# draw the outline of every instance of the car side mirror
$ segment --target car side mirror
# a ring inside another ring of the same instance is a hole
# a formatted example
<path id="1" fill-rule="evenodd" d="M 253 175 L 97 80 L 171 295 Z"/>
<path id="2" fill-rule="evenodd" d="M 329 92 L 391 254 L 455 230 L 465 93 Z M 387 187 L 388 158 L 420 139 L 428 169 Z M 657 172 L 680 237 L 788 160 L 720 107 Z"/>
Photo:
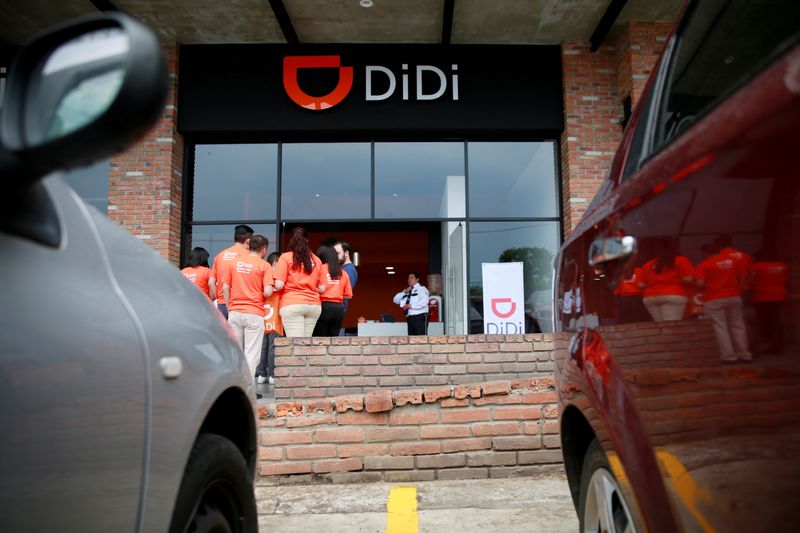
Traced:
<path id="1" fill-rule="evenodd" d="M 129 17 L 118 13 L 105 13 L 70 22 L 39 37 L 22 49 L 9 72 L 0 121 L 0 171 L 5 187 L 23 188 L 52 172 L 79 167 L 107 157 L 122 150 L 145 133 L 157 120 L 165 103 L 168 85 L 168 72 L 158 40 L 150 29 Z"/>

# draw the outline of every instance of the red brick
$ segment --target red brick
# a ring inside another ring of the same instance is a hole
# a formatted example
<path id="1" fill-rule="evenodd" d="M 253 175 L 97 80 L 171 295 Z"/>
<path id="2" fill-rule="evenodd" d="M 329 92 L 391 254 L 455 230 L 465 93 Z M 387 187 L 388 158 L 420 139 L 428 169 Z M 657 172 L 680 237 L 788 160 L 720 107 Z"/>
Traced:
<path id="1" fill-rule="evenodd" d="M 466 384 L 464 385 L 457 385 L 454 390 L 453 394 L 453 398 L 457 400 L 462 400 L 468 397 L 475 398 L 479 398 L 481 395 L 481 386 L 478 384 Z"/>
<path id="2" fill-rule="evenodd" d="M 392 391 L 386 390 L 376 391 L 368 393 L 365 397 L 364 402 L 367 412 L 372 413 L 389 411 L 393 408 L 392 397 Z"/>
<path id="3" fill-rule="evenodd" d="M 495 407 L 492 411 L 492 418 L 495 420 L 529 420 L 541 418 L 541 409 L 537 407 Z"/>
<path id="4" fill-rule="evenodd" d="M 442 451 L 446 453 L 476 450 L 492 448 L 492 438 L 471 438 L 469 439 L 447 440 L 442 442 Z"/>
<path id="5" fill-rule="evenodd" d="M 509 394 L 511 390 L 511 386 L 510 381 L 497 381 L 493 382 L 487 382 L 483 384 L 483 395 Z"/>
<path id="6" fill-rule="evenodd" d="M 445 398 L 450 398 L 452 393 L 451 387 L 440 387 L 442 388 L 428 389 L 424 389 L 424 399 L 426 403 L 432 403 Z"/>
<path id="7" fill-rule="evenodd" d="M 410 456 L 370 456 L 364 458 L 364 470 L 409 470 L 414 468 L 414 457 Z"/>
<path id="8" fill-rule="evenodd" d="M 330 367 L 326 369 L 318 369 L 320 370 L 324 370 L 327 376 L 358 376 L 360 373 L 360 368 L 356 367 L 348 367 Z"/>
<path id="9" fill-rule="evenodd" d="M 490 396 L 472 400 L 475 406 L 494 405 L 522 404 L 522 396 L 519 394 L 513 393 L 515 394 Z"/>
<path id="10" fill-rule="evenodd" d="M 311 366 L 337 366 L 342 365 L 343 361 L 343 356 L 314 356 L 308 358 L 308 364 Z M 320 348 L 325 349 L 324 347 L 311 347 L 314 348 Z"/>
<path id="11" fill-rule="evenodd" d="M 357 411 L 364 411 L 364 395 L 351 395 L 349 396 L 342 396 L 334 398 L 337 412 L 342 413 L 350 409 Z"/>
<path id="12" fill-rule="evenodd" d="M 365 355 L 393 355 L 395 352 L 395 348 L 390 345 L 370 345 L 364 347 L 362 353 Z"/>
<path id="13" fill-rule="evenodd" d="M 332 414 L 326 414 L 328 415 L 315 416 L 290 417 L 286 419 L 286 427 L 289 428 L 305 427 L 319 425 L 327 425 L 336 423 L 336 417 Z"/>
<path id="14" fill-rule="evenodd" d="M 381 365 L 391 366 L 398 365 L 408 365 L 412 364 L 412 357 L 409 355 L 389 355 L 385 356 L 380 356 L 379 359 Z"/>
<path id="15" fill-rule="evenodd" d="M 465 407 L 470 405 L 470 400 L 467 399 L 459 400 L 454 399 L 449 399 L 441 400 L 440 407 L 443 408 Z"/>
<path id="16" fill-rule="evenodd" d="M 490 419 L 490 414 L 489 409 L 472 409 L 468 410 L 442 411 L 441 418 L 443 423 L 455 423 L 479 421 L 486 421 Z"/>
<path id="17" fill-rule="evenodd" d="M 556 435 L 546 435 L 542 437 L 543 445 L 547 448 L 561 448 L 561 441 L 560 436 Z"/>
<path id="18" fill-rule="evenodd" d="M 481 423 L 473 424 L 471 428 L 473 435 L 478 436 L 516 435 L 520 434 L 520 424 L 517 422 L 500 422 L 496 423 Z"/>
<path id="19" fill-rule="evenodd" d="M 419 455 L 436 454 L 441 451 L 441 446 L 439 442 L 420 442 L 416 443 L 396 443 L 389 446 L 390 454 L 394 456 Z"/>
<path id="20" fill-rule="evenodd" d="M 448 356 L 448 361 L 451 363 L 482 363 L 482 355 L 478 353 L 471 353 L 467 354 L 459 353 L 453 353 Z"/>
<path id="21" fill-rule="evenodd" d="M 258 459 L 261 461 L 279 461 L 283 459 L 284 449 L 283 447 L 270 447 L 260 446 L 258 452 Z"/>
<path id="22" fill-rule="evenodd" d="M 340 425 L 386 425 L 388 422 L 388 414 L 357 412 L 351 412 L 353 411 L 339 414 L 337 418 L 337 423 Z"/>
<path id="23" fill-rule="evenodd" d="M 493 445 L 495 450 L 528 450 L 541 448 L 541 438 L 538 436 L 510 436 L 506 437 L 493 437 Z"/>
<path id="24" fill-rule="evenodd" d="M 367 430 L 366 439 L 369 442 L 386 442 L 408 440 L 419 440 L 419 428 L 415 427 L 401 427 L 399 428 L 377 428 Z"/>
<path id="25" fill-rule="evenodd" d="M 312 442 L 312 431 L 269 431 L 260 433 L 260 441 L 262 445 L 304 444 Z"/>
<path id="26" fill-rule="evenodd" d="M 379 360 L 377 356 L 345 356 L 345 366 L 356 366 L 375 365 L 379 365 Z"/>
<path id="27" fill-rule="evenodd" d="M 523 389 L 528 389 L 531 385 L 531 379 L 516 379 L 511 381 L 511 386 L 512 390 Z"/>
<path id="28" fill-rule="evenodd" d="M 420 455 L 416 457 L 416 466 L 420 469 L 441 469 L 466 466 L 466 454 L 439 454 L 437 455 Z"/>
<path id="29" fill-rule="evenodd" d="M 413 410 L 404 410 L 395 410 L 391 412 L 389 420 L 390 425 L 409 425 L 432 424 L 438 422 L 438 410 L 421 410 L 417 409 Z"/>
<path id="30" fill-rule="evenodd" d="M 313 413 L 319 411 L 325 413 L 333 413 L 335 405 L 333 399 L 324 399 L 320 400 L 312 400 L 305 402 L 305 413 Z"/>
<path id="31" fill-rule="evenodd" d="M 331 387 L 337 387 L 342 386 L 342 377 L 313 377 L 308 379 L 308 382 L 307 386 L 312 388 Z"/>
<path id="32" fill-rule="evenodd" d="M 563 463 L 563 456 L 561 450 L 535 450 L 533 451 L 522 451 L 518 452 L 518 464 L 535 464 L 558 463 Z"/>
<path id="33" fill-rule="evenodd" d="M 332 346 L 328 349 L 328 353 L 332 355 L 357 355 L 361 353 L 361 346 L 352 346 L 348 345 L 346 346 Z"/>
<path id="34" fill-rule="evenodd" d="M 289 414 L 296 415 L 300 415 L 303 411 L 303 407 L 301 402 L 286 402 L 282 403 L 278 403 L 276 407 L 276 416 L 281 417 L 287 416 Z"/>
<path id="35" fill-rule="evenodd" d="M 558 434 L 560 430 L 558 422 L 545 422 L 542 427 L 542 433 L 547 434 Z"/>
<path id="36" fill-rule="evenodd" d="M 362 429 L 354 428 L 337 428 L 327 429 L 318 429 L 314 434 L 315 442 L 362 442 L 364 439 L 364 433 Z"/>
<path id="37" fill-rule="evenodd" d="M 327 355 L 327 348 L 320 346 L 296 346 L 293 350 L 294 355 L 305 356 L 309 356 L 316 355 L 323 356 Z"/>
<path id="38" fill-rule="evenodd" d="M 549 418 L 558 418 L 558 407 L 553 405 L 554 406 L 545 406 L 542 410 L 544 417 Z"/>
<path id="39" fill-rule="evenodd" d="M 286 418 L 282 418 L 278 419 L 274 419 L 260 420 L 257 425 L 262 428 L 285 427 Z"/>
<path id="40" fill-rule="evenodd" d="M 527 435 L 538 435 L 540 431 L 540 422 L 523 422 L 523 433 Z"/>
<path id="41" fill-rule="evenodd" d="M 440 439 L 461 438 L 470 436 L 470 428 L 466 425 L 433 425 L 429 426 L 422 426 L 420 429 L 420 437 L 423 439 Z"/>
<path id="42" fill-rule="evenodd" d="M 488 466 L 508 466 L 517 464 L 517 454 L 514 452 L 502 452 L 492 451 L 488 452 L 483 451 L 479 452 L 466 453 L 467 461 L 467 466 L 471 467 Z"/>
<path id="43" fill-rule="evenodd" d="M 334 472 L 355 471 L 363 469 L 363 460 L 359 458 L 351 458 L 347 459 L 339 459 L 316 461 L 313 466 L 313 471 L 316 473 L 327 473 Z"/>
<path id="44" fill-rule="evenodd" d="M 397 369 L 393 367 L 374 366 L 376 367 L 366 367 L 362 369 L 362 374 L 365 376 L 393 376 L 397 375 Z"/>
<path id="45" fill-rule="evenodd" d="M 285 462 L 281 463 L 277 463 L 260 465 L 259 470 L 260 475 L 267 476 L 278 475 L 299 474 L 310 473 L 312 469 L 312 466 L 310 462 L 306 462 L 290 463 Z"/>
<path id="46" fill-rule="evenodd" d="M 307 459 L 336 457 L 336 445 L 324 445 L 299 446 L 291 447 L 287 447 L 286 452 L 287 459 Z"/>
<path id="47" fill-rule="evenodd" d="M 291 371 L 289 375 L 292 377 L 320 377 L 325 375 L 325 368 L 310 368 L 306 367 L 296 368 L 290 368 Z"/>
<path id="48" fill-rule="evenodd" d="M 421 404 L 422 402 L 423 390 L 406 390 L 404 391 L 393 391 L 392 396 L 395 405 L 399 407 L 408 404 Z"/>
<path id="49" fill-rule="evenodd" d="M 360 457 L 382 455 L 386 454 L 388 446 L 387 444 L 353 444 L 349 445 L 340 445 L 338 448 L 338 453 L 339 457 Z"/>
<path id="50" fill-rule="evenodd" d="M 554 392 L 542 392 L 522 391 L 522 403 L 527 404 L 539 404 L 554 403 L 558 401 L 557 394 Z"/>

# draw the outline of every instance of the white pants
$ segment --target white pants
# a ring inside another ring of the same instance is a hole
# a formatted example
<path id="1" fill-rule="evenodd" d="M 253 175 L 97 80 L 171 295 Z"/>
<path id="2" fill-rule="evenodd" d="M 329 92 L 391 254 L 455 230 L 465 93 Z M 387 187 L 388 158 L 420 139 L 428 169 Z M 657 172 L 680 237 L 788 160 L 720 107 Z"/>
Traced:
<path id="1" fill-rule="evenodd" d="M 263 316 L 235 311 L 229 311 L 228 321 L 237 339 L 239 345 L 242 349 L 249 367 L 251 377 L 255 376 L 256 369 L 260 361 L 264 332 L 264 320 Z"/>
<path id="2" fill-rule="evenodd" d="M 740 356 L 749 356 L 746 327 L 743 315 L 743 306 L 741 296 L 711 300 L 704 303 L 703 311 L 705 316 L 712 320 L 714 330 L 722 359 L 730 359 Z"/>
<path id="3" fill-rule="evenodd" d="M 666 295 L 662 296 L 653 296 L 643 298 L 643 302 L 654 321 L 671 321 L 682 320 L 688 299 L 687 297 L 675 295 Z"/>
<path id="4" fill-rule="evenodd" d="M 317 321 L 321 313 L 321 304 L 296 304 L 284 306 L 280 308 L 280 314 L 286 337 L 311 337 Z"/>

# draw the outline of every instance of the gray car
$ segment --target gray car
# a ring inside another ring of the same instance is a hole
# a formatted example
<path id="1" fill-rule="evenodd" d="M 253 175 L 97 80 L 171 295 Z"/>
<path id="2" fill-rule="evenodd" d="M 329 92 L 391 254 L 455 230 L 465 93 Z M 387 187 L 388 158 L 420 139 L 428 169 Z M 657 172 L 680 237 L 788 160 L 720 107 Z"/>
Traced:
<path id="1" fill-rule="evenodd" d="M 59 27 L 22 50 L 9 76 L 0 125 L 0 174 L 4 183 L 0 209 L 0 277 L 5 285 L 0 342 L 0 457 L 0 522 L 4 531 L 253 531 L 257 529 L 253 482 L 256 459 L 256 429 L 253 378 L 223 319 L 205 297 L 157 254 L 81 201 L 56 173 L 106 157 L 126 147 L 155 123 L 166 99 L 167 72 L 157 39 L 146 27 L 119 14 L 107 14 Z"/>

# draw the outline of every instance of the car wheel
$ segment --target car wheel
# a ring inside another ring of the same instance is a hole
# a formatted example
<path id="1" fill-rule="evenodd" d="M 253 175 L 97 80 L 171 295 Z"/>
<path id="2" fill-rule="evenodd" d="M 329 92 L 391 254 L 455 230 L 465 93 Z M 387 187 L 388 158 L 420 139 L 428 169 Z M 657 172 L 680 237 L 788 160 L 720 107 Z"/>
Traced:
<path id="1" fill-rule="evenodd" d="M 605 455 L 598 441 L 594 439 L 587 450 L 582 468 L 579 507 L 580 531 L 584 533 L 594 532 L 629 533 L 635 533 L 635 529 L 627 503 L 616 479 L 612 472 Z"/>
<path id="2" fill-rule="evenodd" d="M 181 485 L 170 529 L 170 533 L 214 533 L 219 532 L 248 533 L 257 531 L 257 517 L 254 490 L 251 477 L 244 458 L 236 446 L 227 438 L 213 434 L 200 434 L 191 452 Z"/>

